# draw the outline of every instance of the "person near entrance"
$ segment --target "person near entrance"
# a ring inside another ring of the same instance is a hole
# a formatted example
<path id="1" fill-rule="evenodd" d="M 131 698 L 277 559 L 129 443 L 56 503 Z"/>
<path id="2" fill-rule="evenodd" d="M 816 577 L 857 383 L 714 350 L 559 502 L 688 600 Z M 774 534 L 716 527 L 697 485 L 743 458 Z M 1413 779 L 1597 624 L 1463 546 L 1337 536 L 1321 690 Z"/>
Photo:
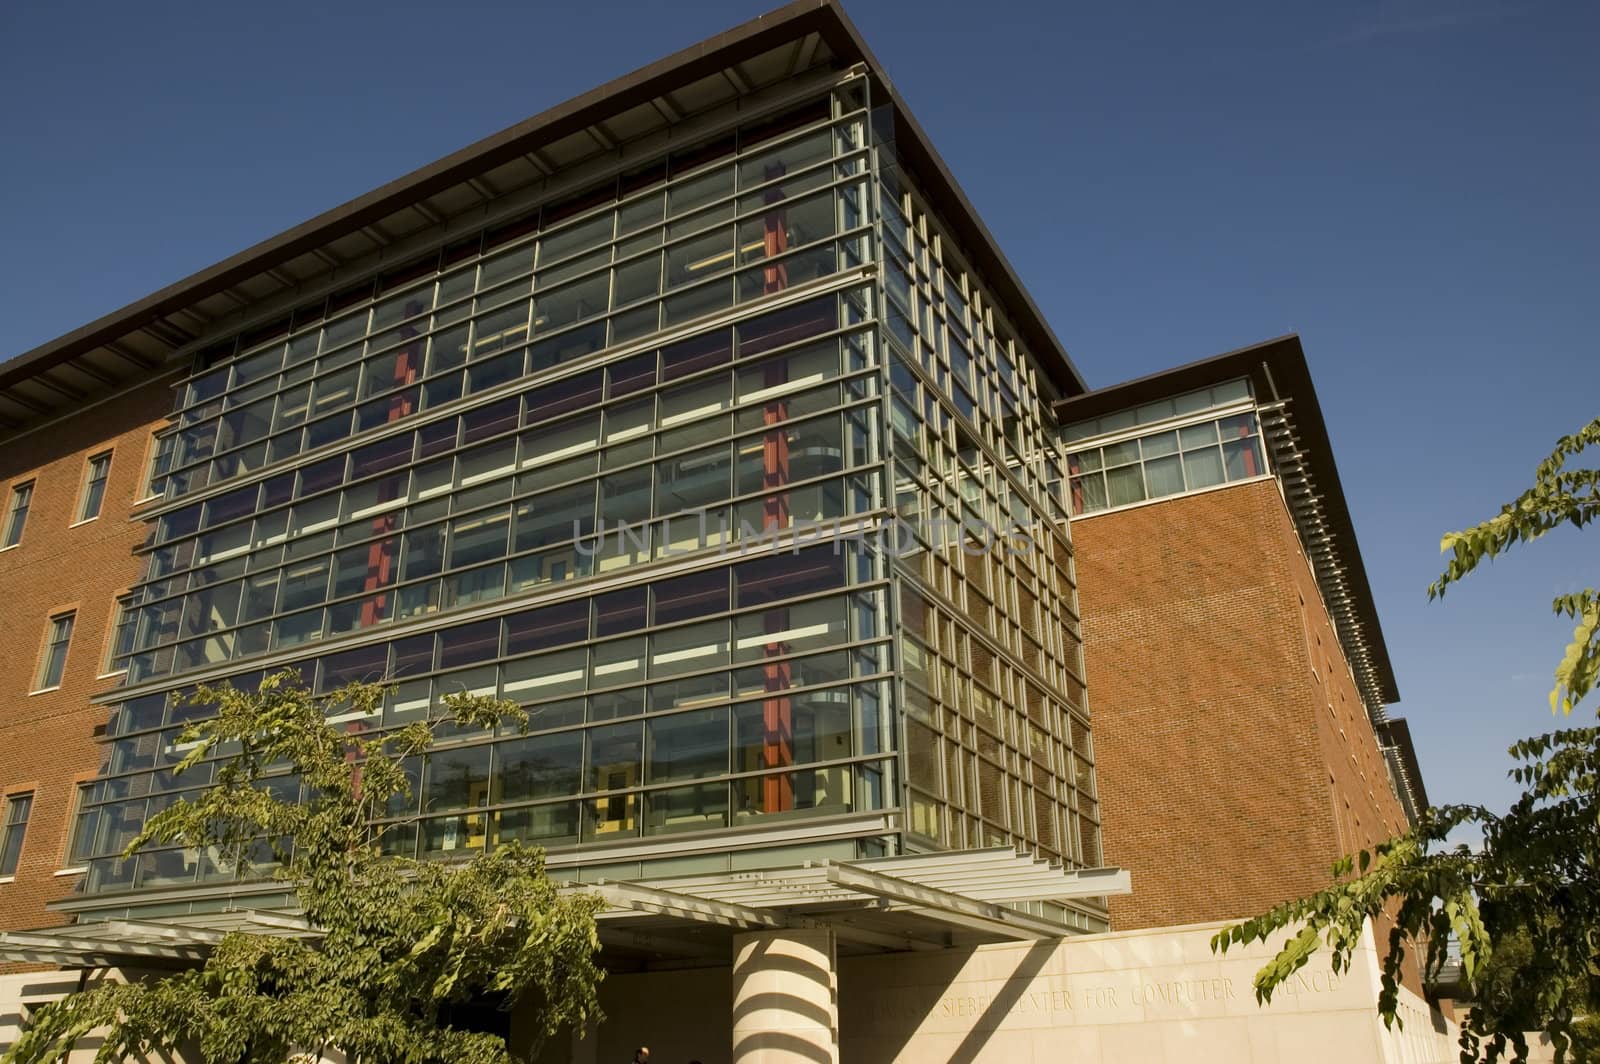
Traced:
<path id="1" fill-rule="evenodd" d="M 648 1064 L 650 1057 L 650 1049 L 646 1046 L 642 1046 L 636 1049 L 632 1058 L 631 1064 Z"/>

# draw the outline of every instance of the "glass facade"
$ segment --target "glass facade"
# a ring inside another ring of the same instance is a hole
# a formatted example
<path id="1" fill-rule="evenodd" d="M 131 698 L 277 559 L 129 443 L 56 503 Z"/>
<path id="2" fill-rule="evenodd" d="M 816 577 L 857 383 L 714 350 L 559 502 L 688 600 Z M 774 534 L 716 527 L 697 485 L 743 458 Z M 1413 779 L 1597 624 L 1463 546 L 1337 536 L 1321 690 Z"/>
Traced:
<path id="1" fill-rule="evenodd" d="M 895 164 L 891 144 L 878 144 L 890 454 L 895 516 L 907 530 L 896 556 L 906 787 L 905 821 L 908 837 L 954 848 L 1012 844 L 1071 864 L 1098 865 L 1101 858 L 1072 555 L 1057 489 L 1062 461 L 1048 414 L 1051 387 L 917 193 L 913 178 Z"/>
<path id="2" fill-rule="evenodd" d="M 1251 401 L 1248 381 L 1240 380 L 1066 426 L 1062 435 L 1074 449 L 1068 456 L 1072 512 L 1083 514 L 1196 491 L 1267 474 L 1258 418 Z"/>
<path id="3" fill-rule="evenodd" d="M 292 666 L 321 693 L 358 678 L 394 684 L 380 714 L 350 725 L 384 729 L 430 714 L 451 690 L 499 694 L 529 709 L 527 734 L 453 733 L 413 770 L 414 796 L 391 810 L 386 846 L 441 858 L 517 838 L 610 870 L 672 859 L 690 841 L 707 871 L 754 851 L 793 861 L 796 823 L 817 823 L 851 855 L 1010 843 L 1071 864 L 1099 864 L 1098 825 L 1061 456 L 1049 417 L 1050 385 L 901 169 L 863 77 L 483 231 L 199 352 L 157 449 L 143 571 L 114 650 L 127 692 L 109 728 L 106 768 L 85 797 L 90 892 L 225 880 L 204 854 L 176 850 L 117 856 L 151 813 L 207 780 L 207 766 L 174 778 L 186 691 L 199 679 L 252 683 L 268 670 Z"/>

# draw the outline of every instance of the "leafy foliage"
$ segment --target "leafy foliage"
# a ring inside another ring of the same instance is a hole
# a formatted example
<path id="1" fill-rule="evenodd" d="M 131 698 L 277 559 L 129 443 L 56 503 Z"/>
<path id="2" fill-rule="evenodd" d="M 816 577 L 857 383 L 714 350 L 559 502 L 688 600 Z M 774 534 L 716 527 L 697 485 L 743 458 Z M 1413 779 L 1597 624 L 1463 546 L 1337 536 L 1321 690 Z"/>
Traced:
<path id="1" fill-rule="evenodd" d="M 285 673 L 265 678 L 257 692 L 202 687 L 193 701 L 216 707 L 215 715 L 187 725 L 179 741 L 192 746 L 177 771 L 221 755 L 212 787 L 155 815 L 127 850 L 128 856 L 152 844 L 181 843 L 244 877 L 271 875 L 293 884 L 312 935 L 300 938 L 230 932 L 200 967 L 144 982 L 102 983 L 42 1008 L 5 1059 L 18 1064 L 53 1061 L 92 1030 L 104 1035 L 95 1064 L 188 1046 L 211 1064 L 279 1064 L 341 1050 L 351 1061 L 392 1064 L 505 1064 L 515 1059 L 500 1036 L 451 1028 L 450 1008 L 485 996 L 523 1009 L 541 1036 L 598 1016 L 597 898 L 562 890 L 546 877 L 542 852 L 505 844 L 454 867 L 382 854 L 382 831 L 371 823 L 410 790 L 402 759 L 421 757 L 432 745 L 437 724 L 485 728 L 508 720 L 525 727 L 526 717 L 512 704 L 465 694 L 447 699 L 447 720 L 413 723 L 398 731 L 366 737 L 341 731 L 330 715 L 372 716 L 381 706 L 382 688 L 357 683 L 319 700 Z M 300 778 L 309 796 L 302 804 L 274 781 Z"/>
<path id="2" fill-rule="evenodd" d="M 1565 462 L 1591 446 L 1600 447 L 1600 418 L 1573 434 L 1560 439 L 1554 452 L 1537 467 L 1534 485 L 1502 509 L 1496 517 L 1466 530 L 1445 535 L 1441 542 L 1441 552 L 1452 554 L 1445 571 L 1429 588 L 1430 599 L 1442 597 L 1450 585 L 1458 582 L 1481 565 L 1520 543 L 1530 543 L 1566 523 L 1580 529 L 1600 515 L 1600 468 L 1568 469 Z M 1600 678 L 1600 595 L 1592 588 L 1554 598 L 1553 612 L 1577 621 L 1572 640 L 1555 672 L 1556 682 L 1550 696 L 1552 708 L 1568 714 Z"/>
<path id="3" fill-rule="evenodd" d="M 1593 1060 L 1594 1030 L 1584 1014 L 1600 1014 L 1600 728 L 1580 726 L 1526 739 L 1511 746 L 1511 776 L 1525 791 L 1503 816 L 1470 804 L 1427 809 L 1410 831 L 1334 866 L 1334 886 L 1218 932 L 1212 948 L 1266 940 L 1276 932 L 1293 929 L 1290 939 L 1254 979 L 1257 999 L 1263 1002 L 1323 944 L 1330 949 L 1335 970 L 1346 968 L 1368 922 L 1389 917 L 1392 929 L 1383 951 L 1379 1012 L 1388 1025 L 1396 1022 L 1401 967 L 1409 950 L 1419 950 L 1430 976 L 1446 964 L 1448 943 L 1458 943 L 1462 976 L 1474 1004 L 1461 1020 L 1461 1061 L 1527 1059 L 1526 1031 L 1544 1030 L 1563 1061 L 1571 1051 Z M 1446 569 L 1428 590 L 1431 600 L 1498 555 L 1567 524 L 1581 528 L 1600 515 L 1600 469 L 1568 469 L 1567 461 L 1600 442 L 1600 418 L 1568 437 L 1537 468 L 1534 485 L 1487 522 L 1443 537 L 1440 550 L 1450 556 Z M 1592 589 L 1555 598 L 1554 611 L 1578 623 L 1556 672 L 1551 707 L 1567 715 L 1600 681 L 1600 596 Z M 1480 848 L 1446 845 L 1447 836 L 1464 825 L 1482 832 Z"/>

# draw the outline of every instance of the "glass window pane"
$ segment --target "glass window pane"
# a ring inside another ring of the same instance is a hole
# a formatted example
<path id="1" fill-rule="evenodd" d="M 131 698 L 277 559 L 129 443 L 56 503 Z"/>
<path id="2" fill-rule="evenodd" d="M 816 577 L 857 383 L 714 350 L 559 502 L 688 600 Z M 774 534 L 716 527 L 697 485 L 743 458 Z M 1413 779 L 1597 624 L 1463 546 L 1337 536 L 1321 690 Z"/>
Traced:
<path id="1" fill-rule="evenodd" d="M 728 569 L 715 569 L 657 582 L 652 587 L 654 608 L 653 624 L 664 625 L 725 612 L 729 607 Z"/>
<path id="2" fill-rule="evenodd" d="M 280 611 L 290 611 L 326 601 L 330 559 L 324 557 L 291 566 L 284 572 L 282 600 L 279 607 Z"/>
<path id="3" fill-rule="evenodd" d="M 728 677 L 726 673 L 719 672 L 656 684 L 649 689 L 649 708 L 651 712 L 659 713 L 706 703 L 725 701 L 728 696 Z"/>
<path id="4" fill-rule="evenodd" d="M 702 508 L 729 499 L 731 490 L 732 459 L 730 446 L 726 443 L 660 462 L 655 513 L 659 515 Z"/>
<path id="5" fill-rule="evenodd" d="M 645 833 L 654 835 L 688 831 L 701 831 L 727 827 L 729 820 L 729 788 L 727 783 L 714 783 L 657 791 L 646 794 L 647 806 Z"/>
<path id="6" fill-rule="evenodd" d="M 723 666 L 728 663 L 728 621 L 716 620 L 658 632 L 651 637 L 651 655 L 650 668 L 652 677 L 662 677 Z"/>
<path id="7" fill-rule="evenodd" d="M 499 509 L 458 519 L 451 527 L 449 568 L 455 569 L 502 558 L 506 556 L 510 522 L 510 509 Z"/>
<path id="8" fill-rule="evenodd" d="M 492 802 L 496 804 L 576 795 L 579 791 L 583 737 L 580 731 L 524 738 L 502 743 L 495 747 L 494 785 Z"/>
<path id="9" fill-rule="evenodd" d="M 1227 477 L 1230 481 L 1257 476 L 1265 472 L 1257 437 L 1250 437 L 1243 439 L 1228 440 L 1223 445 L 1223 452 L 1227 473 Z"/>
<path id="10" fill-rule="evenodd" d="M 486 802 L 488 791 L 490 748 L 484 745 L 460 749 L 434 752 L 427 759 L 423 812 L 431 812 L 479 807 Z"/>
<path id="11" fill-rule="evenodd" d="M 18 485 L 13 489 L 7 514 L 4 538 L 0 542 L 0 546 L 7 547 L 15 546 L 21 539 L 31 503 L 33 483 Z"/>
<path id="12" fill-rule="evenodd" d="M 661 350 L 661 378 L 663 382 L 680 378 L 730 362 L 732 358 L 733 333 L 731 329 L 722 329 L 699 335 L 667 346 Z"/>
<path id="13" fill-rule="evenodd" d="M 578 837 L 579 802 L 573 801 L 541 805 L 517 809 L 502 810 L 496 815 L 497 825 L 495 836 L 497 843 L 518 842 L 526 845 L 553 846 L 575 843 Z"/>
<path id="14" fill-rule="evenodd" d="M 1180 430 L 1181 447 L 1186 450 L 1216 443 L 1217 439 L 1217 430 L 1215 422 L 1207 422 L 1203 424 L 1186 427 Z"/>
<path id="15" fill-rule="evenodd" d="M 586 681 L 588 654 L 586 649 L 579 648 L 525 658 L 507 663 L 503 668 L 502 694 L 506 699 L 529 702 L 583 693 Z"/>
<path id="16" fill-rule="evenodd" d="M 596 688 L 641 682 L 645 675 L 645 653 L 646 641 L 644 635 L 595 645 L 591 654 L 592 686 Z M 629 701 L 635 704 L 643 702 L 639 692 L 629 692 Z"/>
<path id="17" fill-rule="evenodd" d="M 1096 473 L 1072 478 L 1071 486 L 1076 512 L 1087 513 L 1106 508 L 1108 503 L 1104 477 L 1100 474 Z"/>
<path id="18" fill-rule="evenodd" d="M 619 266 L 615 271 L 613 297 L 613 306 L 622 307 L 661 294 L 661 254 L 656 252 Z"/>
<path id="19" fill-rule="evenodd" d="M 1137 461 L 1140 456 L 1139 442 L 1135 439 L 1108 445 L 1103 449 L 1104 463 L 1108 468 Z"/>
<path id="20" fill-rule="evenodd" d="M 0 876 L 10 876 L 16 874 L 30 816 L 33 797 L 31 793 L 9 795 L 5 801 L 5 813 L 4 834 L 0 841 Z"/>
<path id="21" fill-rule="evenodd" d="M 1137 464 L 1109 470 L 1107 474 L 1109 506 L 1119 506 L 1141 501 L 1146 497 L 1141 469 Z"/>
<path id="22" fill-rule="evenodd" d="M 604 272 L 590 278 L 560 287 L 536 292 L 534 299 L 533 330 L 536 335 L 548 333 L 604 313 L 608 309 L 609 293 L 609 277 Z"/>
<path id="23" fill-rule="evenodd" d="M 681 216 L 699 207 L 730 196 L 734 191 L 735 170 L 731 166 L 719 168 L 687 179 L 676 180 L 668 189 L 668 217 Z"/>
<path id="24" fill-rule="evenodd" d="M 525 468 L 563 460 L 592 450 L 599 444 L 600 414 L 593 413 L 524 433 L 522 438 L 520 467 Z"/>
<path id="25" fill-rule="evenodd" d="M 1220 449 L 1214 446 L 1188 452 L 1183 455 L 1184 466 L 1189 489 L 1194 490 L 1219 484 L 1224 482 L 1224 472 Z"/>
<path id="26" fill-rule="evenodd" d="M 440 668 L 448 669 L 492 660 L 498 656 L 500 640 L 501 626 L 499 619 L 490 619 L 447 629 L 440 633 Z"/>
<path id="27" fill-rule="evenodd" d="M 106 483 L 109 473 L 111 457 L 108 453 L 90 458 L 87 466 L 85 487 L 78 520 L 89 520 L 99 515 L 103 501 Z M 265 434 L 265 425 L 257 436 Z M 267 409 L 270 413 L 270 400 Z"/>
<path id="28" fill-rule="evenodd" d="M 1241 378 L 1237 380 L 1214 386 L 1211 390 L 1211 397 L 1213 404 L 1219 405 L 1229 402 L 1249 398 L 1251 393 L 1248 379 Z"/>
<path id="29" fill-rule="evenodd" d="M 1221 419 L 1217 424 L 1220 436 L 1224 441 L 1243 438 L 1256 432 L 1255 415 L 1246 413 Z"/>
<path id="30" fill-rule="evenodd" d="M 589 604 L 585 601 L 573 601 L 517 613 L 506 618 L 507 638 L 506 654 L 518 655 L 587 639 L 589 631 Z"/>
<path id="31" fill-rule="evenodd" d="M 1174 454 L 1169 456 L 1145 461 L 1145 471 L 1149 497 L 1156 498 L 1176 494 L 1184 491 L 1184 477 L 1180 458 Z"/>
<path id="32" fill-rule="evenodd" d="M 668 249 L 666 257 L 666 287 L 670 289 L 710 276 L 727 269 L 733 265 L 734 230 L 730 225 L 676 244 Z"/>
<path id="33" fill-rule="evenodd" d="M 798 171 L 832 157 L 831 130 L 823 128 L 786 142 L 776 147 L 740 160 L 738 168 L 739 188 L 746 189 Z"/>
<path id="34" fill-rule="evenodd" d="M 535 496 L 519 504 L 516 509 L 515 553 L 586 536 L 594 529 L 595 487 L 592 482 Z"/>
<path id="35" fill-rule="evenodd" d="M 1144 458 L 1148 459 L 1177 453 L 1178 449 L 1177 433 L 1173 431 L 1145 437 L 1140 441 Z"/>
<path id="36" fill-rule="evenodd" d="M 610 241 L 613 233 L 614 213 L 608 209 L 589 218 L 572 223 L 545 235 L 539 242 L 539 261 L 541 271 L 549 265 L 576 254 L 596 248 Z"/>
<path id="37" fill-rule="evenodd" d="M 642 745 L 642 724 L 636 721 L 588 729 L 586 733 L 588 750 L 585 779 L 586 789 L 601 791 L 617 790 L 637 786 L 640 780 Z"/>
<path id="38" fill-rule="evenodd" d="M 734 626 L 735 660 L 741 662 L 822 648 L 844 642 L 848 633 L 845 599 L 836 597 L 802 603 L 792 606 L 781 606 L 736 618 Z"/>
<path id="39" fill-rule="evenodd" d="M 729 723 L 727 707 L 684 712 L 647 721 L 647 781 L 652 783 L 722 775 L 729 770 Z"/>

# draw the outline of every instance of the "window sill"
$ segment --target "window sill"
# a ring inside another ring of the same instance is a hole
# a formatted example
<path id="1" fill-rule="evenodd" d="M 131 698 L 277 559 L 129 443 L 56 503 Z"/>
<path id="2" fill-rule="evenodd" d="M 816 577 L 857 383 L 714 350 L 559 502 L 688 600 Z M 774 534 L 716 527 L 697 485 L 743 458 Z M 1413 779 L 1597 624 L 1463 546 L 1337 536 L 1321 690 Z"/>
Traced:
<path id="1" fill-rule="evenodd" d="M 80 866 L 61 869 L 53 873 L 54 877 L 61 877 L 86 874 L 87 870 L 87 866 Z"/>
<path id="2" fill-rule="evenodd" d="M 0 876 L 0 885 L 9 884 L 15 881 L 15 875 L 8 875 L 6 876 Z"/>
<path id="3" fill-rule="evenodd" d="M 9 546 L 0 547 L 0 554 L 20 547 L 20 540 L 18 543 L 9 545 Z"/>
<path id="4" fill-rule="evenodd" d="M 127 674 L 127 669 L 122 669 L 109 672 L 100 673 L 94 678 L 97 680 L 105 680 L 123 676 Z"/>
<path id="5" fill-rule="evenodd" d="M 98 520 L 100 515 L 94 515 L 96 516 L 81 519 L 73 522 L 67 526 L 69 529 L 79 527 L 91 523 Z"/>
<path id="6" fill-rule="evenodd" d="M 58 691 L 62 688 L 60 684 L 53 686 L 34 690 L 29 692 L 29 697 L 42 694 Z"/>

